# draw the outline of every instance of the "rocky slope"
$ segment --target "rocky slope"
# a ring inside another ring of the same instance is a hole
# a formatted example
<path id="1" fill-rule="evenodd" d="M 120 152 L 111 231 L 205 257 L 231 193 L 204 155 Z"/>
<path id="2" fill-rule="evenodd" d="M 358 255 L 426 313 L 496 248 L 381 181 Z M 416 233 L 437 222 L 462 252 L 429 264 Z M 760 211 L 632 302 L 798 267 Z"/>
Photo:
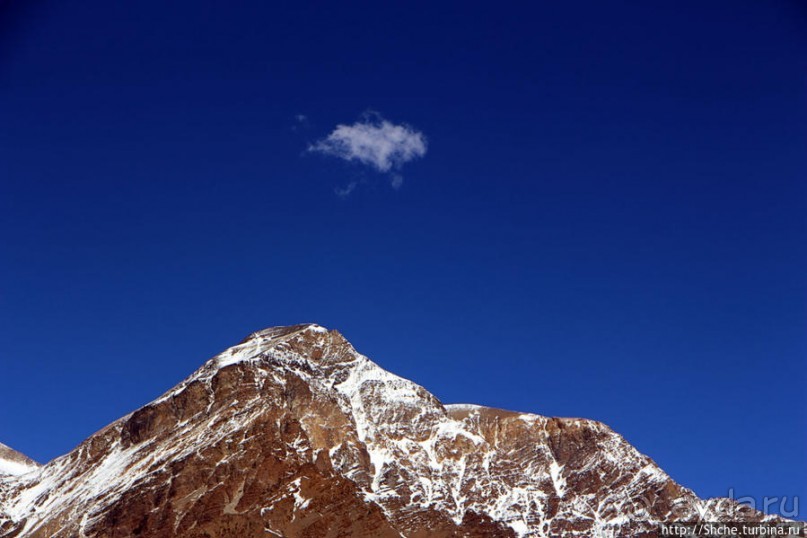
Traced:
<path id="1" fill-rule="evenodd" d="M 236 537 L 269 536 L 301 537 L 580 536 L 652 536 L 661 520 L 760 520 L 763 514 L 739 507 L 728 499 L 703 501 L 671 479 L 651 461 L 605 425 L 590 420 L 551 418 L 468 405 L 444 405 L 420 386 L 389 373 L 355 351 L 341 335 L 313 324 L 263 330 L 215 357 L 167 394 L 98 432 L 68 454 L 40 467 L 31 462 L 13 474 L 0 474 L 0 537 Z M 0 460 L 18 461 L 21 456 L 2 446 Z"/>

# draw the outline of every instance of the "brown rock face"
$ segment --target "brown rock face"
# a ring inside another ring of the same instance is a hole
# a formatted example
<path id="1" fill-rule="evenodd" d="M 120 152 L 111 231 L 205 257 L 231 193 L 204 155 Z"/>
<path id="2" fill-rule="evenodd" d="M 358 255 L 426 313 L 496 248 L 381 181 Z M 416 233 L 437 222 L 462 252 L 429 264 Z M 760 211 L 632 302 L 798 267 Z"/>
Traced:
<path id="1" fill-rule="evenodd" d="M 675 483 L 653 463 L 606 426 L 587 420 L 550 418 L 473 406 L 444 406 L 423 388 L 390 374 L 356 352 L 340 334 L 311 324 L 260 331 L 214 358 L 167 394 L 97 433 L 67 455 L 17 476 L 0 476 L 0 537 L 112 538 L 133 537 L 384 537 L 649 536 L 659 522 L 675 520 L 760 520 L 762 513 L 741 510 L 727 499 L 704 501 Z"/>

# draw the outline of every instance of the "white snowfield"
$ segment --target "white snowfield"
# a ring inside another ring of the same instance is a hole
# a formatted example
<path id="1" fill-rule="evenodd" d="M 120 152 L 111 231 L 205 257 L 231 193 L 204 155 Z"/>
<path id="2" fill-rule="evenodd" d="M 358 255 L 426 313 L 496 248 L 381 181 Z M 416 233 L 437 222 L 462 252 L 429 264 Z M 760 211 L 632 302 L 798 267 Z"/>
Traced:
<path id="1" fill-rule="evenodd" d="M 3 477 L 16 476 L 20 476 L 37 470 L 39 465 L 25 456 L 15 451 L 4 444 L 0 443 L 0 480 L 3 480 Z"/>
<path id="2" fill-rule="evenodd" d="M 649 459 L 632 448 L 623 438 L 600 423 L 578 419 L 553 419 L 536 415 L 505 412 L 467 404 L 445 406 L 423 388 L 386 371 L 356 351 L 337 332 L 313 325 L 262 330 L 207 362 L 201 369 L 150 405 L 177 397 L 195 381 L 208 385 L 224 368 L 248 368 L 263 383 L 281 387 L 294 380 L 303 380 L 318 400 L 336 402 L 352 426 L 349 432 L 331 432 L 332 445 L 321 444 L 319 432 L 329 427 L 317 414 L 299 411 L 303 434 L 293 443 L 300 456 L 312 461 L 324 450 L 336 471 L 358 484 L 367 501 L 375 503 L 401 528 L 422 509 L 438 510 L 460 524 L 468 512 L 484 515 L 511 528 L 519 537 L 548 537 L 554 520 L 579 521 L 595 536 L 618 536 L 623 526 L 633 521 L 656 521 L 654 502 L 672 480 Z M 120 435 L 126 416 L 95 435 L 95 446 L 88 443 L 40 468 L 25 469 L 0 459 L 0 494 L 0 526 L 5 520 L 21 527 L 18 537 L 32 536 L 48 516 L 58 512 L 79 523 L 79 538 L 98 512 L 157 469 L 244 429 L 266 406 L 281 403 L 257 400 L 237 403 L 243 411 L 236 420 L 218 423 L 214 416 L 194 417 L 179 425 L 166 442 L 149 441 L 124 447 Z M 725 500 L 701 501 L 690 491 L 676 486 L 681 492 L 672 503 L 679 520 L 689 517 L 721 520 Z M 569 457 L 561 443 L 564 428 L 581 429 L 591 445 Z M 309 501 L 299 494 L 299 483 L 288 487 L 296 510 L 305 511 Z M 102 455 L 90 465 L 85 464 L 96 445 L 105 443 Z M 267 499 L 266 511 L 274 500 Z"/>
<path id="3" fill-rule="evenodd" d="M 13 476 L 19 476 L 36 471 L 39 467 L 22 462 L 9 460 L 0 458 L 0 475 Z"/>

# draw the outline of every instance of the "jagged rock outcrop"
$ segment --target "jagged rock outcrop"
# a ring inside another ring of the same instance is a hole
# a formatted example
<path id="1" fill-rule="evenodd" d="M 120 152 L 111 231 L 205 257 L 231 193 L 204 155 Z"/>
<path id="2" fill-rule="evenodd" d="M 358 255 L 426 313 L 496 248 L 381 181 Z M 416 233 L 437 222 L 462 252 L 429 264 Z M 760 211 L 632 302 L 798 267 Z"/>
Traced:
<path id="1" fill-rule="evenodd" d="M 0 476 L 0 537 L 113 538 L 136 536 L 153 537 L 362 537 L 653 536 L 658 522 L 677 520 L 761 520 L 764 515 L 724 499 L 704 501 L 674 482 L 652 462 L 605 425 L 591 420 L 554 418 L 467 405 L 444 405 L 420 386 L 389 373 L 355 351 L 341 335 L 313 324 L 260 331 L 215 357 L 178 386 L 151 403 L 94 434 L 73 451 L 41 467 L 31 463 L 26 472 Z"/>

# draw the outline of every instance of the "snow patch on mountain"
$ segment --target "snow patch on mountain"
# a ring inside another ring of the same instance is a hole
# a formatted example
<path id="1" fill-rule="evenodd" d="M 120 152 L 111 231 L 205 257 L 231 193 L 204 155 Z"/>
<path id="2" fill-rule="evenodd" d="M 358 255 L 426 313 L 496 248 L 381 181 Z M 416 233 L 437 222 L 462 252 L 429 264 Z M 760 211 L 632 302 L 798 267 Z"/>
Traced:
<path id="1" fill-rule="evenodd" d="M 38 468 L 25 463 L 3 459 L 0 459 L 0 475 L 19 476 L 35 471 Z"/>
<path id="2" fill-rule="evenodd" d="M 0 442 L 0 476 L 12 477 L 21 476 L 32 472 L 38 469 L 40 465 L 29 458 L 5 445 Z"/>

